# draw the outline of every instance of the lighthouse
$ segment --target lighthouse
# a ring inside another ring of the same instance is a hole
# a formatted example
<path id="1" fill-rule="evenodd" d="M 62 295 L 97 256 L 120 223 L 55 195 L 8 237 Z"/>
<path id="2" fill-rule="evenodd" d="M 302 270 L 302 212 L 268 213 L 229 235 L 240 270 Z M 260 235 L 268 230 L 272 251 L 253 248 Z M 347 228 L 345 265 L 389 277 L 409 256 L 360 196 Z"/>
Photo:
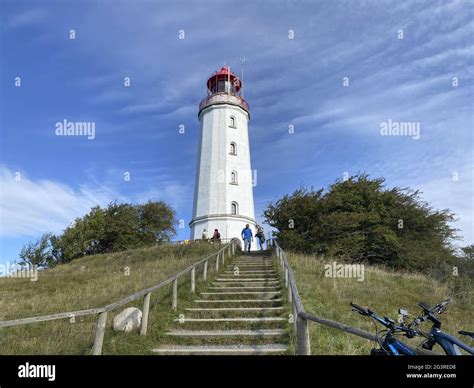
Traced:
<path id="1" fill-rule="evenodd" d="M 197 165 L 192 219 L 190 223 L 191 235 L 192 240 L 201 239 L 205 230 L 210 238 L 216 228 L 220 231 L 222 241 L 227 241 L 234 237 L 241 238 L 241 231 L 248 223 L 255 236 L 256 228 L 253 194 L 253 177 L 251 166 L 248 127 L 250 116 L 249 106 L 242 96 L 242 82 L 228 67 L 224 67 L 210 76 L 207 82 L 207 96 L 200 102 L 198 116 L 200 123 L 200 136 Z M 257 241 L 253 241 L 251 249 L 256 249 Z"/>

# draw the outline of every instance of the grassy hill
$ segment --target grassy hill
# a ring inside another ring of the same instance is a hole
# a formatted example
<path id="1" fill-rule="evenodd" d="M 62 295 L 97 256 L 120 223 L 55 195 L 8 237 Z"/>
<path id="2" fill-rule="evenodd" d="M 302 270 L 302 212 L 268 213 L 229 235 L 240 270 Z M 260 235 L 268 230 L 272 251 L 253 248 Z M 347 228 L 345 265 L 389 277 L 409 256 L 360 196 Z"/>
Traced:
<path id="1" fill-rule="evenodd" d="M 449 297 L 453 299 L 446 312 L 441 315 L 442 329 L 454 335 L 460 330 L 474 330 L 473 288 L 471 283 L 468 289 L 469 295 L 461 301 L 453 297 L 448 285 L 422 274 L 399 272 L 377 267 L 365 266 L 365 279 L 361 283 L 355 278 L 335 278 L 325 277 L 324 265 L 332 261 L 323 261 L 314 257 L 289 253 L 288 260 L 293 269 L 301 298 L 307 312 L 374 333 L 374 326 L 371 320 L 352 311 L 349 305 L 351 301 L 361 306 L 369 307 L 379 315 L 397 319 L 399 308 L 407 308 L 412 316 L 420 313 L 418 302 L 423 301 L 433 305 Z M 315 323 L 310 323 L 310 330 L 312 354 L 322 354 L 367 355 L 375 343 L 347 333 Z M 426 322 L 423 327 L 428 331 L 431 325 Z M 437 352 L 441 353 L 442 349 L 438 347 Z M 469 343 L 466 336 L 462 339 Z M 420 338 L 415 343 L 421 343 Z"/>
<path id="2" fill-rule="evenodd" d="M 193 244 L 185 246 L 162 245 L 158 247 L 130 250 L 120 253 L 89 256 L 39 273 L 38 280 L 32 283 L 29 279 L 0 278 L 0 321 L 63 312 L 100 307 L 153 285 L 171 276 L 207 255 L 218 250 L 221 246 L 214 244 Z M 75 323 L 64 320 L 0 329 L 0 354 L 89 354 L 92 346 L 97 316 L 78 318 Z M 137 334 L 127 335 L 113 332 L 110 328 L 113 314 L 109 314 L 108 330 L 104 342 L 104 353 L 142 353 L 146 348 L 141 348 L 143 338 Z M 150 322 L 148 339 L 161 335 L 155 331 L 173 316 L 170 306 L 170 288 L 166 287 L 153 295 L 151 302 Z M 187 292 L 180 289 L 180 300 L 186 299 Z M 125 307 L 135 306 L 141 308 L 141 301 Z"/>
<path id="3" fill-rule="evenodd" d="M 169 277 L 205 256 L 219 249 L 219 245 L 205 244 L 195 244 L 187 246 L 164 246 L 126 251 L 121 253 L 90 256 L 40 273 L 37 283 L 26 279 L 0 278 L 0 320 L 6 320 L 99 307 L 120 299 Z M 349 304 L 350 300 L 362 306 L 369 306 L 379 314 L 397 318 L 397 309 L 401 307 L 408 308 L 413 315 L 419 313 L 417 303 L 422 300 L 432 304 L 451 296 L 448 286 L 424 275 L 391 271 L 387 269 L 365 266 L 365 280 L 358 283 L 357 279 L 329 278 L 324 276 L 324 262 L 314 257 L 289 253 L 288 257 L 294 271 L 301 296 L 307 312 L 373 332 L 374 327 L 371 321 L 351 311 Z M 94 338 L 97 316 L 77 318 L 75 323 L 64 320 L 0 329 L 0 354 L 90 354 Z M 112 332 L 112 319 L 121 309 L 108 315 L 108 324 L 104 341 L 103 354 L 153 354 L 149 351 L 165 341 L 165 332 L 175 325 L 176 312 L 170 309 L 171 287 L 166 287 L 153 294 L 151 301 L 148 333 L 145 337 L 136 332 L 127 334 Z M 373 343 L 350 334 L 317 324 L 310 323 L 312 354 L 368 354 Z M 449 309 L 442 317 L 444 330 L 455 334 L 459 329 L 473 330 L 472 286 L 470 296 L 461 302 L 455 299 Z M 194 297 L 189 291 L 189 280 L 187 276 L 180 281 L 178 311 L 192 304 Z M 196 289 L 198 293 L 210 285 L 214 275 L 212 270 L 206 283 L 197 282 Z M 142 309 L 141 300 L 123 307 L 135 306 Z"/>

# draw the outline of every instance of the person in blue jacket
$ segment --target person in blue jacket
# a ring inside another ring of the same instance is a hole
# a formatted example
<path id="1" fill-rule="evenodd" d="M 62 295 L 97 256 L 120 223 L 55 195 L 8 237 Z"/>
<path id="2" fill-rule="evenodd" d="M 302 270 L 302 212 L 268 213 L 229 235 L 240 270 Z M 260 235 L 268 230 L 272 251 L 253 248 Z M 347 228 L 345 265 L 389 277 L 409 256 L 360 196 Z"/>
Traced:
<path id="1" fill-rule="evenodd" d="M 242 238 L 244 241 L 244 252 L 246 252 L 250 253 L 251 243 L 253 239 L 253 235 L 252 231 L 249 226 L 249 224 L 246 224 L 246 227 L 242 230 L 241 234 Z"/>

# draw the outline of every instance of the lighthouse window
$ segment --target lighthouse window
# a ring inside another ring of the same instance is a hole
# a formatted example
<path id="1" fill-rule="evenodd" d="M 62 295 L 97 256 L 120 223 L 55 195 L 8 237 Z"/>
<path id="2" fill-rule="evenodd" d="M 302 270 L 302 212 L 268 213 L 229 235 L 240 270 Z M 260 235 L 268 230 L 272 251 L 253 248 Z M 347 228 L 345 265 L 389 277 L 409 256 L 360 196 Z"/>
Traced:
<path id="1" fill-rule="evenodd" d="M 236 149 L 236 145 L 233 141 L 230 145 L 230 154 L 233 155 L 237 155 Z"/>
<path id="2" fill-rule="evenodd" d="M 236 128 L 235 121 L 235 117 L 231 116 L 230 119 L 230 125 L 228 125 L 232 128 Z"/>
<path id="3" fill-rule="evenodd" d="M 231 205 L 231 214 L 233 215 L 237 215 L 238 213 L 238 204 L 236 202 L 232 202 Z"/>
<path id="4" fill-rule="evenodd" d="M 236 171 L 232 171 L 231 174 L 231 184 L 238 184 L 237 176 L 237 172 Z"/>

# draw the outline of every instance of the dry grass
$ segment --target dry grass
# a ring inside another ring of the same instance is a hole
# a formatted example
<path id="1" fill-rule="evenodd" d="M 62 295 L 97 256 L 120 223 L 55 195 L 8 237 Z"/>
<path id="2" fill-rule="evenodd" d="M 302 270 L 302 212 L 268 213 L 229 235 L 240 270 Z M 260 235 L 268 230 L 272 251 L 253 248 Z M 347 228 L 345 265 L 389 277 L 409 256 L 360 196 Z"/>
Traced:
<path id="1" fill-rule="evenodd" d="M 421 301 L 434 304 L 451 296 L 447 286 L 428 276 L 420 274 L 397 272 L 375 267 L 365 266 L 365 279 L 361 283 L 355 278 L 333 278 L 325 277 L 324 264 L 328 263 L 311 256 L 288 254 L 289 262 L 293 269 L 300 294 L 306 311 L 315 315 L 363 329 L 374 333 L 374 326 L 371 320 L 351 311 L 349 305 L 351 301 L 362 306 L 368 306 L 380 316 L 388 316 L 397 320 L 398 308 L 407 308 L 412 315 L 416 315 L 421 311 L 417 304 Z M 311 322 L 310 329 L 312 354 L 325 354 L 366 355 L 374 345 L 372 342 L 338 330 Z M 454 299 L 450 305 L 448 311 L 441 316 L 444 330 L 453 334 L 462 329 L 473 331 L 474 313 L 472 306 L 472 298 L 470 298 L 471 303 L 459 303 Z M 424 328 L 429 330 L 429 324 L 425 324 Z M 437 352 L 443 351 L 438 347 Z M 419 338 L 416 343 L 420 342 Z"/>
<path id="2" fill-rule="evenodd" d="M 77 260 L 69 264 L 60 266 L 50 270 L 40 272 L 36 283 L 26 279 L 0 278 L 0 320 L 6 320 L 99 307 L 120 299 L 140 290 L 158 283 L 207 255 L 217 250 L 220 246 L 209 244 L 194 244 L 187 246 L 164 246 L 132 250 L 114 254 L 96 255 Z M 89 354 L 95 333 L 96 316 L 79 318 L 73 324 L 67 320 L 39 323 L 0 330 L 0 354 Z M 151 306 L 153 316 L 150 317 L 150 327 L 163 325 L 165 321 L 171 319 L 172 313 L 170 307 L 170 289 L 166 287 L 153 295 Z M 115 334 L 110 330 L 106 334 L 111 340 L 111 346 L 104 342 L 104 349 L 114 354 L 114 347 L 121 335 Z M 183 278 L 180 283 L 187 285 L 179 290 L 185 300 L 189 281 Z M 120 353 L 126 353 L 137 348 L 123 345 Z M 136 334 L 123 336 L 126 344 Z M 129 304 L 141 308 L 140 302 Z M 109 314 L 109 325 L 114 315 Z"/>
<path id="3" fill-rule="evenodd" d="M 205 244 L 186 247 L 165 246 L 127 251 L 115 254 L 92 256 L 40 273 L 37 283 L 25 279 L 0 279 L 0 320 L 13 319 L 103 306 L 163 280 L 208 254 L 217 250 L 218 246 Z M 447 286 L 425 275 L 390 271 L 382 268 L 365 266 L 365 281 L 359 282 L 353 278 L 328 278 L 324 276 L 324 262 L 309 256 L 289 254 L 289 259 L 294 271 L 300 293 L 307 312 L 373 332 L 374 327 L 371 321 L 351 311 L 349 301 L 370 307 L 380 315 L 386 315 L 396 318 L 398 307 L 408 308 L 413 315 L 419 313 L 417 303 L 422 300 L 432 304 L 450 296 Z M 78 318 L 74 324 L 66 320 L 34 324 L 0 330 L 0 354 L 90 354 L 94 336 L 97 316 Z M 148 333 L 145 337 L 136 332 L 127 334 L 113 332 L 111 325 L 115 313 L 122 310 L 109 314 L 104 343 L 103 354 L 153 354 L 150 350 L 170 341 L 164 333 L 171 328 L 176 328 L 175 317 L 191 304 L 195 296 L 189 292 L 189 279 L 187 275 L 180 280 L 178 313 L 170 309 L 170 287 L 165 287 L 152 295 Z M 374 344 L 356 336 L 317 324 L 310 324 L 312 354 L 368 354 Z M 472 330 L 474 319 L 472 304 L 461 304 L 454 300 L 449 309 L 442 317 L 443 329 L 454 334 L 460 329 Z M 215 275 L 211 265 L 207 283 L 197 282 L 197 293 L 207 288 Z M 133 306 L 142 307 L 140 300 L 125 307 Z M 125 275 L 125 267 L 130 268 L 130 276 Z M 196 271 L 197 278 L 201 276 L 200 270 Z"/>

